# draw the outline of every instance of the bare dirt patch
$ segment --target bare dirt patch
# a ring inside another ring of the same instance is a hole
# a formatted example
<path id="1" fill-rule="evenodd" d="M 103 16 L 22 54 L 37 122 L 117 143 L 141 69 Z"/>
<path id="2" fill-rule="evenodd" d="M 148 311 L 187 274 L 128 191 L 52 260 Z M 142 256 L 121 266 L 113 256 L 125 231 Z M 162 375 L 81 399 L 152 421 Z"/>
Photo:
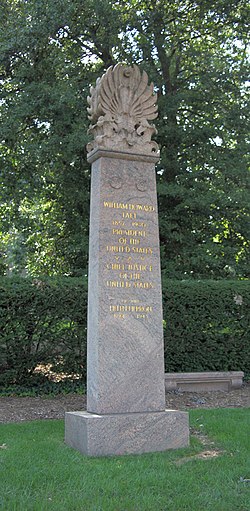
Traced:
<path id="1" fill-rule="evenodd" d="M 181 410 L 185 410 L 199 408 L 233 408 L 242 407 L 246 408 L 250 407 L 250 380 L 239 389 L 228 391 L 193 392 L 170 391 L 166 393 L 166 407 L 169 408 L 173 407 Z"/>
<path id="2" fill-rule="evenodd" d="M 217 449 L 212 449 L 214 450 L 209 450 L 203 451 L 199 453 L 188 457 L 184 457 L 179 459 L 174 462 L 176 464 L 174 465 L 180 466 L 194 460 L 205 460 L 218 457 L 224 453 L 224 451 Z"/>
<path id="3" fill-rule="evenodd" d="M 0 397 L 0 423 L 7 423 L 43 419 L 63 419 L 66 411 L 86 410 L 86 396 L 70 394 L 69 395 L 59 396 L 51 398 L 39 397 Z M 166 393 L 166 408 L 184 410 L 199 408 L 203 409 L 210 408 L 225 408 L 250 407 L 250 381 L 240 389 L 227 392 L 222 391 L 197 393 L 193 392 L 188 392 L 170 391 Z"/>

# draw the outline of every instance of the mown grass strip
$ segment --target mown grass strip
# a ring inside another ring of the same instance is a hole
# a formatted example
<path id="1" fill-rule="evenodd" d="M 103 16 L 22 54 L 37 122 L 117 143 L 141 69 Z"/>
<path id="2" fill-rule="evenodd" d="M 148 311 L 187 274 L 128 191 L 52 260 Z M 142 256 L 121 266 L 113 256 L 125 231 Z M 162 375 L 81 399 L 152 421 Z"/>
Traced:
<path id="1" fill-rule="evenodd" d="M 0 509 L 7 511 L 81 511 L 249 511 L 250 486 L 247 480 L 250 476 L 249 435 L 250 409 L 219 409 L 215 410 L 194 410 L 190 412 L 192 430 L 197 433 L 191 438 L 191 448 L 145 455 L 98 458 L 88 458 L 71 449 L 64 444 L 64 421 L 37 421 L 4 425 L 0 425 L 0 457 L 1 461 L 0 496 Z M 217 456 L 202 456 L 203 452 L 219 451 Z"/>

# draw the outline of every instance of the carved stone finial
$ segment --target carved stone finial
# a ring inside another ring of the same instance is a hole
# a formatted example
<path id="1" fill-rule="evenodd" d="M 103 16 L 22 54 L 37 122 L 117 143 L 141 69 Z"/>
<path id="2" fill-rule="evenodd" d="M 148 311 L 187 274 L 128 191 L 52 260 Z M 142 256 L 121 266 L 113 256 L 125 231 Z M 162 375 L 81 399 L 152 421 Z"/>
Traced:
<path id="1" fill-rule="evenodd" d="M 115 67 L 110 67 L 102 77 L 97 79 L 95 87 L 91 87 L 90 91 L 91 95 L 88 99 L 89 108 L 88 112 L 91 123 L 89 131 L 93 136 L 94 140 L 87 145 L 87 150 L 91 152 L 95 148 L 125 151 L 142 154 L 148 154 L 159 155 L 159 150 L 157 143 L 151 140 L 152 135 L 158 132 L 154 125 L 150 125 L 148 121 L 156 118 L 157 114 L 156 95 L 153 95 L 153 82 L 148 86 L 148 76 L 144 70 L 141 75 L 138 66 L 134 65 L 130 67 L 118 63 Z"/>

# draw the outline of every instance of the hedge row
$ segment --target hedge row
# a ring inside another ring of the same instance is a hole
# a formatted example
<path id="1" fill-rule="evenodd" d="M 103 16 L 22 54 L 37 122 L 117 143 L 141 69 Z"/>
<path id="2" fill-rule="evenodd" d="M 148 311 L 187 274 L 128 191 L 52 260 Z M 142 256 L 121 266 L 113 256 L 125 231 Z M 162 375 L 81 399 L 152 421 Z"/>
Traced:
<path id="1" fill-rule="evenodd" d="M 0 384 L 6 384 L 15 383 L 22 384 L 30 380 L 36 367 L 40 364 L 52 364 L 51 370 L 59 373 L 78 374 L 83 380 L 86 375 L 86 338 L 87 316 L 87 282 L 76 278 L 50 279 L 10 278 L 2 277 L 0 283 Z"/>
<path id="2" fill-rule="evenodd" d="M 249 375 L 250 371 L 250 281 L 208 281 L 168 281 L 163 293 L 164 318 L 166 322 L 164 326 L 166 370 L 170 372 L 193 371 L 242 370 Z"/>
<path id="3" fill-rule="evenodd" d="M 52 364 L 52 371 L 69 375 L 79 375 L 83 381 L 86 375 L 87 288 L 87 282 L 77 278 L 50 279 L 10 278 L 0 278 L 0 384 L 25 383 L 31 381 L 35 368 L 40 364 Z M 250 303 L 250 281 L 167 281 L 163 292 L 165 352 L 166 371 L 238 370 L 242 370 L 250 374 L 250 335 L 249 331 Z"/>

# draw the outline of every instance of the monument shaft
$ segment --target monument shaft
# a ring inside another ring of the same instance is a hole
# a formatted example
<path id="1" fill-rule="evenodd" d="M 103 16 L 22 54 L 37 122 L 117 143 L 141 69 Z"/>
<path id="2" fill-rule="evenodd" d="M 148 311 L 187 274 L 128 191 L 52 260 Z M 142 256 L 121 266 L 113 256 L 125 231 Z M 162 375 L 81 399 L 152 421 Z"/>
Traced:
<path id="1" fill-rule="evenodd" d="M 91 175 L 91 205 L 89 251 L 88 330 L 87 367 L 87 411 L 67 412 L 65 419 L 65 442 L 83 453 L 94 456 L 149 452 L 187 446 L 189 441 L 188 413 L 165 409 L 164 362 L 160 260 L 155 171 L 155 164 L 159 158 L 158 144 L 150 138 L 157 130 L 149 122 L 157 117 L 156 97 L 153 93 L 153 83 L 149 87 L 147 73 L 141 73 L 137 66 L 129 67 L 119 64 L 106 72 L 91 89 L 88 112 L 91 120 L 90 132 L 94 138 L 87 147 L 89 152 L 88 161 L 92 164 Z"/>
<path id="2" fill-rule="evenodd" d="M 92 178 L 90 232 L 88 312 L 88 350 L 87 411 L 100 414 L 157 411 L 165 409 L 163 336 L 162 327 L 162 301 L 155 174 L 155 162 L 157 158 L 153 156 L 133 155 L 133 159 L 128 159 L 128 154 L 117 153 L 113 159 L 107 151 L 97 151 L 92 157 Z"/>

